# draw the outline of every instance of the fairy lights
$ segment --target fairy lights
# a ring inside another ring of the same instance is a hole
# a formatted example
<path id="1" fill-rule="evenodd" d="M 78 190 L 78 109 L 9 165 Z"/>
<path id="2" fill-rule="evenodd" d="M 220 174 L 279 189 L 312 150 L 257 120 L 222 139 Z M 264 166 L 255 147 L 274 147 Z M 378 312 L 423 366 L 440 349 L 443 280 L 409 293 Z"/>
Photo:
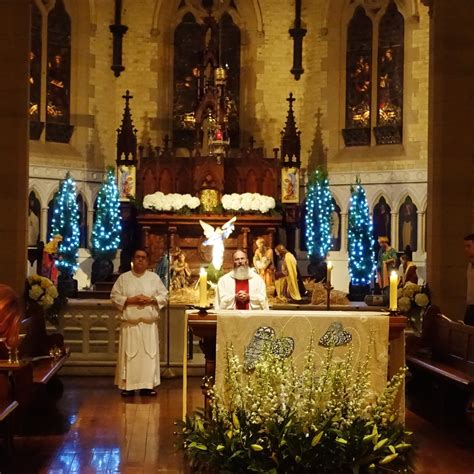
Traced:
<path id="1" fill-rule="evenodd" d="M 327 175 L 323 170 L 316 169 L 309 179 L 305 210 L 305 231 L 306 241 L 309 257 L 316 255 L 324 259 L 331 248 L 331 214 L 334 209 L 331 193 L 329 189 L 329 183 Z"/>
<path id="2" fill-rule="evenodd" d="M 355 186 L 351 187 L 351 192 L 348 227 L 348 251 L 349 257 L 348 261 L 350 278 L 352 285 L 366 285 L 370 283 L 375 270 L 374 242 L 373 237 L 373 227 L 365 192 L 358 178 Z"/>
<path id="3" fill-rule="evenodd" d="M 99 191 L 97 199 L 96 216 L 92 233 L 92 253 L 95 258 L 113 258 L 120 244 L 121 224 L 118 188 L 116 182 L 113 168 L 109 168 L 103 183 Z"/>
<path id="4" fill-rule="evenodd" d="M 50 241 L 56 235 L 62 235 L 62 240 L 59 244 L 56 265 L 64 277 L 73 276 L 78 267 L 77 263 L 80 233 L 79 228 L 79 212 L 76 198 L 76 188 L 75 183 L 68 171 L 64 180 L 61 182 L 59 192 L 54 201 L 53 214 L 51 226 Z"/>

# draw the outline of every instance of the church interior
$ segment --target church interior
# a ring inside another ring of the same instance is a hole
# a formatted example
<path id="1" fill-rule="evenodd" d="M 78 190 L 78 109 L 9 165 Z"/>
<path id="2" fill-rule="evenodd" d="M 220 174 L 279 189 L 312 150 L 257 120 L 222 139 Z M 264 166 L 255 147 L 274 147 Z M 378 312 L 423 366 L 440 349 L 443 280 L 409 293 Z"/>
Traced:
<path id="1" fill-rule="evenodd" d="M 0 30 L 0 151 L 6 162 L 0 173 L 0 473 L 179 472 L 367 472 L 470 473 L 474 472 L 474 146 L 474 1 L 468 0 L 83 0 L 0 0 L 3 24 Z M 113 378 L 122 349 L 125 309 L 111 295 L 122 275 L 136 274 L 136 251 L 143 250 L 149 272 L 158 275 L 169 293 L 165 304 L 157 303 L 158 384 L 140 390 L 140 396 L 121 396 Z M 235 274 L 237 252 L 243 251 L 264 287 L 265 307 L 252 307 L 252 287 L 245 286 L 249 302 L 221 314 L 218 289 L 224 274 Z M 252 431 L 276 404 L 245 410 L 274 390 L 289 416 L 277 440 Z M 315 384 L 325 396 L 347 400 L 347 406 L 319 398 L 307 389 Z M 309 363 L 331 380 L 331 390 L 308 367 Z M 363 420 L 361 431 L 347 429 L 348 419 Z M 376 410 L 390 399 L 390 417 Z M 360 453 L 360 465 L 336 464 L 357 457 Z M 307 421 L 319 409 L 318 422 Z"/>

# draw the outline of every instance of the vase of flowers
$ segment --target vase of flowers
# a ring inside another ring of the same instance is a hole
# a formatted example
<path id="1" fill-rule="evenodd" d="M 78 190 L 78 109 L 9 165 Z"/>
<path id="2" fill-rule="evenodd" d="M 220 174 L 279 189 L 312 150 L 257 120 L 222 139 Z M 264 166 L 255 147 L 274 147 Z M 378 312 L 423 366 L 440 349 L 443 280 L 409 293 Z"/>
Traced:
<path id="1" fill-rule="evenodd" d="M 421 286 L 407 281 L 403 288 L 399 288 L 397 297 L 398 299 L 398 309 L 403 315 L 407 316 L 411 324 L 415 331 L 421 332 L 422 318 L 424 311 L 428 306 L 430 302 L 429 294 L 427 286 Z"/>
<path id="2" fill-rule="evenodd" d="M 27 278 L 26 287 L 26 315 L 29 320 L 28 331 L 23 346 L 23 354 L 30 356 L 48 355 L 51 336 L 48 335 L 46 329 L 46 320 L 57 326 L 59 323 L 59 313 L 62 301 L 57 289 L 49 278 L 38 275 L 33 275 Z"/>

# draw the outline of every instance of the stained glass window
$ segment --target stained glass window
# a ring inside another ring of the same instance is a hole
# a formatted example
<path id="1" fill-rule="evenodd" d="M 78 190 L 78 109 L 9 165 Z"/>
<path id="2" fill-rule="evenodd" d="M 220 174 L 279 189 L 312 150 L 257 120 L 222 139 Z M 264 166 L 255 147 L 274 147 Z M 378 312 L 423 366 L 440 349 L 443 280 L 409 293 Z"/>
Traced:
<path id="1" fill-rule="evenodd" d="M 186 13 L 174 32 L 174 71 L 173 136 L 174 146 L 192 148 L 197 145 L 202 156 L 211 152 L 212 140 L 230 140 L 230 147 L 239 147 L 240 42 L 241 38 L 240 30 L 229 14 L 224 13 L 217 22 L 212 15 L 212 2 L 207 2 L 204 6 L 209 12 L 203 16 L 203 24 L 199 23 L 191 13 Z"/>
<path id="2" fill-rule="evenodd" d="M 41 14 L 36 4 L 32 3 L 31 35 L 30 58 L 30 105 L 29 112 L 30 120 L 35 121 L 40 121 L 41 92 L 41 52 L 42 48 L 41 33 L 41 29 L 42 19 Z"/>
<path id="3" fill-rule="evenodd" d="M 372 22 L 362 7 L 357 7 L 348 26 L 346 61 L 346 115 L 344 137 L 347 146 L 370 144 L 371 111 L 372 71 Z"/>
<path id="4" fill-rule="evenodd" d="M 173 137 L 175 146 L 192 147 L 195 142 L 195 112 L 197 105 L 200 82 L 203 80 L 199 66 L 203 59 L 204 47 L 203 30 L 191 13 L 186 13 L 175 31 L 174 38 L 174 78 Z"/>
<path id="5" fill-rule="evenodd" d="M 403 76 L 404 54 L 404 22 L 403 17 L 398 10 L 395 2 L 391 1 L 385 13 L 381 19 L 379 28 L 378 53 L 377 96 L 377 121 L 376 138 L 378 144 L 402 143 L 403 105 Z"/>
<path id="6" fill-rule="evenodd" d="M 226 108 L 228 113 L 229 123 L 229 135 L 232 147 L 239 147 L 239 106 L 240 84 L 240 47 L 241 35 L 240 30 L 234 22 L 229 14 L 225 13 L 221 16 L 220 25 L 220 30 L 221 42 L 219 63 L 227 69 L 227 81 L 226 90 L 227 94 L 226 101 Z"/>
<path id="7" fill-rule="evenodd" d="M 62 0 L 57 0 L 55 6 L 50 12 L 48 16 L 48 37 L 47 60 L 47 109 L 46 111 L 47 121 L 62 124 L 69 124 L 70 114 L 70 70 L 71 48 L 71 22 Z"/>

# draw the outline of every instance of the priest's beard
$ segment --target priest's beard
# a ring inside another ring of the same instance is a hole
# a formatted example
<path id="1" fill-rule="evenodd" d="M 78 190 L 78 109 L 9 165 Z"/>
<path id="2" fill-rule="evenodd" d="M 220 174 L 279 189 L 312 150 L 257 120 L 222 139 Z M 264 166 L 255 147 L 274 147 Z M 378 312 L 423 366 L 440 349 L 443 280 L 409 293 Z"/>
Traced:
<path id="1" fill-rule="evenodd" d="M 233 271 L 233 275 L 236 280 L 248 280 L 250 276 L 249 275 L 249 269 L 248 265 L 244 265 L 246 266 L 239 266 L 234 268 Z"/>

